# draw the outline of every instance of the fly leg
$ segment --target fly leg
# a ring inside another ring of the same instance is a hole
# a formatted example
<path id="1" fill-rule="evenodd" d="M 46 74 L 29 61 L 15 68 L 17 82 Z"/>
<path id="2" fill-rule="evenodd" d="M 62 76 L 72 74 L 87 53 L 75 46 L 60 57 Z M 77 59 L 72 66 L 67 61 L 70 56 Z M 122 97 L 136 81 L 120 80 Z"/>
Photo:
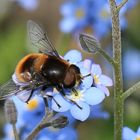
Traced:
<path id="1" fill-rule="evenodd" d="M 41 91 L 44 102 L 46 107 L 48 108 L 49 106 L 48 102 L 48 98 L 46 94 L 45 96 L 45 90 L 49 87 L 46 85 L 42 87 Z"/>
<path id="2" fill-rule="evenodd" d="M 43 97 L 44 102 L 47 108 L 49 106 L 48 101 L 49 99 L 47 98 L 51 98 L 53 101 L 54 99 L 54 101 L 60 109 L 60 107 L 61 107 L 57 101 L 56 101 L 52 95 L 47 95 L 45 92 L 45 90 L 49 87 L 47 85 L 43 86 L 41 90 Z"/>
<path id="3" fill-rule="evenodd" d="M 65 97 L 65 93 L 62 85 L 58 84 L 56 87 L 56 88 L 60 93 L 63 97 Z"/>
<path id="4" fill-rule="evenodd" d="M 76 104 L 78 108 L 82 109 L 83 108 L 76 103 L 76 102 L 71 99 L 69 99 L 66 95 L 62 86 L 60 85 L 59 85 L 56 87 L 57 89 L 64 98 L 69 101 L 75 104 L 75 106 Z M 77 93 L 76 89 L 72 88 L 72 91 L 77 95 L 79 94 Z"/>
<path id="5" fill-rule="evenodd" d="M 31 92 L 27 100 L 26 101 L 27 105 L 29 101 L 33 95 L 34 91 L 34 87 L 31 91 Z"/>

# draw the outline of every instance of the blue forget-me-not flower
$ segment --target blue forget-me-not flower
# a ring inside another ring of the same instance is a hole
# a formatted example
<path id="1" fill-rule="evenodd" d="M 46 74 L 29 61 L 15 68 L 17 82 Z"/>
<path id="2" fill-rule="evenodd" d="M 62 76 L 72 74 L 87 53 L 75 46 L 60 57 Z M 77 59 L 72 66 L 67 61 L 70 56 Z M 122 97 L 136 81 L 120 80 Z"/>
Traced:
<path id="1" fill-rule="evenodd" d="M 83 61 L 82 60 L 82 55 L 79 51 L 75 50 L 70 50 L 63 58 L 68 61 L 69 61 L 70 64 L 74 64 L 78 66 L 80 70 L 82 78 L 82 83 L 81 83 L 75 87 L 76 92 L 70 89 L 64 89 L 65 93 L 65 96 L 63 96 L 56 91 L 56 90 L 52 88 L 45 91 L 47 97 L 47 95 L 51 95 L 52 97 L 53 98 L 49 98 L 49 108 L 61 114 L 68 116 L 69 119 L 70 117 L 70 122 L 71 124 L 67 127 L 57 131 L 53 128 L 52 130 L 48 128 L 43 129 L 38 135 L 38 139 L 45 137 L 44 131 L 45 132 L 49 132 L 49 135 L 46 134 L 46 138 L 51 139 L 53 139 L 54 134 L 56 138 L 60 139 L 64 139 L 68 136 L 67 135 L 64 131 L 71 132 L 73 135 L 73 140 L 77 139 L 77 133 L 73 126 L 76 120 L 80 120 L 82 121 L 87 120 L 91 113 L 91 109 L 95 106 L 101 103 L 105 98 L 106 92 L 105 94 L 104 90 L 97 85 L 111 86 L 112 82 L 110 78 L 102 74 L 100 67 L 96 65 L 87 59 Z M 26 95 L 30 95 L 27 93 L 31 91 L 29 91 L 21 92 L 18 96 L 13 98 L 15 101 L 16 106 L 18 111 L 19 117 L 17 124 L 19 129 L 24 128 L 22 132 L 22 138 L 24 139 L 42 119 L 45 113 L 45 105 L 43 100 L 42 97 L 37 96 L 37 95 L 41 95 L 40 93 L 40 89 L 38 89 L 34 91 L 35 96 L 30 100 L 28 104 L 21 102 L 24 100 L 25 102 L 28 97 L 24 96 Z M 19 82 L 15 74 L 13 76 L 13 81 L 18 85 L 22 86 L 26 86 L 27 83 L 23 83 Z M 96 82 L 96 86 L 95 83 L 96 79 L 98 82 L 97 78 L 99 78 L 100 83 Z M 98 73 L 98 77 L 94 75 Z M 94 117 L 93 113 L 92 111 L 92 116 Z M 99 73 L 96 72 L 99 71 Z M 102 113 L 102 111 L 99 112 Z M 91 116 L 90 119 L 92 118 Z"/>
<path id="2" fill-rule="evenodd" d="M 98 1 L 92 0 L 71 0 L 73 1 L 68 1 L 62 4 L 62 5 L 60 8 L 60 12 L 63 17 L 61 21 L 60 22 L 60 30 L 65 33 L 73 33 L 82 32 L 90 28 L 94 34 L 96 36 L 99 38 L 105 37 L 107 35 L 111 28 L 111 22 L 109 5 L 107 0 Z M 127 11 L 135 6 L 137 2 L 137 0 L 132 0 L 134 1 L 129 1 L 125 7 L 124 6 L 120 12 L 120 16 L 121 20 L 120 19 L 122 29 L 126 28 L 127 26 L 127 21 L 125 17 L 125 15 L 126 11 Z M 117 0 L 118 5 L 121 1 L 122 0 Z"/>
<path id="3" fill-rule="evenodd" d="M 123 130 L 123 135 L 122 133 L 123 137 L 123 140 L 140 140 L 140 126 L 136 132 L 135 132 L 131 129 L 128 127 L 124 127 Z"/>

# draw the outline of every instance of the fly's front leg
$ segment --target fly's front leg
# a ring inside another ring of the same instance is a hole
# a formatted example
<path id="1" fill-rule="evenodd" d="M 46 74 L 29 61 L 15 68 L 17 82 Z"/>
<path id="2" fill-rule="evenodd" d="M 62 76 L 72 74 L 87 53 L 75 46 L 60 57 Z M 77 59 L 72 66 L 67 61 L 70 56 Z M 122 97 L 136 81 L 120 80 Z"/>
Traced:
<path id="1" fill-rule="evenodd" d="M 75 104 L 75 106 L 76 104 L 78 108 L 82 109 L 82 107 L 80 106 L 74 101 L 70 99 L 68 99 L 66 95 L 62 86 L 60 85 L 59 85 L 56 87 L 57 89 L 64 98 L 69 101 Z M 77 95 L 78 94 L 76 90 L 76 89 L 73 88 L 72 91 Z"/>
<path id="2" fill-rule="evenodd" d="M 26 101 L 27 105 L 29 101 L 33 95 L 34 89 L 32 89 L 30 94 L 27 100 Z"/>
<path id="3" fill-rule="evenodd" d="M 61 95 L 65 97 L 65 93 L 62 85 L 58 84 L 56 87 L 56 88 L 60 93 Z"/>

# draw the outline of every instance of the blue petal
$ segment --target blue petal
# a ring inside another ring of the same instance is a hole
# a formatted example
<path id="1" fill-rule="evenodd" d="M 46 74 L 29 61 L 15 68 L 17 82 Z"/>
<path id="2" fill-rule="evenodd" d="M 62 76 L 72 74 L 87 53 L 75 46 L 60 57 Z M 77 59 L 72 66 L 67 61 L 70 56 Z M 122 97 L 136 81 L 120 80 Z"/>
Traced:
<path id="1" fill-rule="evenodd" d="M 102 85 L 97 85 L 97 89 L 98 88 L 105 93 L 106 96 L 109 96 L 110 94 L 108 88 Z"/>
<path id="2" fill-rule="evenodd" d="M 38 0 L 18 0 L 19 4 L 24 8 L 27 10 L 31 11 L 36 9 L 38 5 Z"/>
<path id="3" fill-rule="evenodd" d="M 71 107 L 71 104 L 67 101 L 60 94 L 58 94 L 54 96 L 55 101 L 52 99 L 52 108 L 54 111 L 57 111 L 57 112 L 65 112 L 65 111 L 68 111 L 70 108 Z M 60 105 L 57 105 L 57 103 Z M 57 101 L 55 102 L 55 101 Z M 58 102 L 56 103 L 56 102 Z M 60 106 L 60 107 L 59 107 Z"/>
<path id="4" fill-rule="evenodd" d="M 85 68 L 80 68 L 80 72 L 82 76 L 86 76 L 87 75 L 91 73 Z"/>
<path id="5" fill-rule="evenodd" d="M 87 119 L 90 113 L 90 109 L 89 105 L 83 102 L 82 101 L 79 105 L 83 108 L 81 110 L 77 105 L 73 105 L 70 111 L 71 111 L 72 116 L 76 119 L 79 120 L 83 121 Z"/>
<path id="6" fill-rule="evenodd" d="M 83 69 L 83 61 L 79 62 L 75 65 L 81 69 L 82 67 Z"/>
<path id="7" fill-rule="evenodd" d="M 90 88 L 84 92 L 84 97 L 87 103 L 91 105 L 96 105 L 100 103 L 104 100 L 105 96 L 103 92 L 99 89 L 95 87 L 92 87 Z"/>
<path id="8" fill-rule="evenodd" d="M 21 101 L 18 97 L 14 96 L 12 98 L 16 106 L 16 107 L 18 114 L 18 118 L 21 118 L 22 115 L 24 110 L 25 110 L 25 107 L 26 103 Z"/>
<path id="9" fill-rule="evenodd" d="M 65 54 L 64 58 L 65 60 L 69 60 L 70 63 L 77 63 L 81 61 L 82 60 L 82 56 L 81 52 L 80 52 L 76 50 L 70 50 L 69 52 Z"/>
<path id="10" fill-rule="evenodd" d="M 93 61 L 90 59 L 85 59 L 83 65 L 83 67 L 87 69 L 89 72 L 91 69 L 91 68 Z"/>
<path id="11" fill-rule="evenodd" d="M 67 18 L 65 18 L 61 20 L 59 26 L 61 31 L 65 33 L 69 33 L 74 31 L 72 30 L 74 30 L 77 23 L 77 20 L 75 18 L 71 17 Z"/>
<path id="12" fill-rule="evenodd" d="M 68 3 L 64 3 L 60 8 L 60 13 L 64 16 L 68 16 L 66 17 L 71 16 L 73 15 L 74 16 L 75 12 L 74 8 L 75 9 L 72 2 L 66 2 Z"/>
<path id="13" fill-rule="evenodd" d="M 122 133 L 123 137 L 123 140 L 132 140 L 136 137 L 136 133 L 134 131 L 127 127 L 124 127 L 123 130 L 123 135 Z"/>
<path id="14" fill-rule="evenodd" d="M 13 133 L 13 129 L 11 124 L 7 123 L 9 124 L 7 124 L 4 126 L 4 130 L 5 136 L 2 140 L 15 140 Z"/>
<path id="15" fill-rule="evenodd" d="M 82 87 L 87 89 L 90 88 L 93 82 L 93 80 L 92 76 L 87 76 L 89 77 L 85 77 L 82 81 L 81 87 L 82 85 Z"/>
<path id="16" fill-rule="evenodd" d="M 81 87 L 83 88 L 87 88 L 91 87 L 91 86 L 93 83 L 93 77 L 88 75 L 91 73 L 85 68 L 80 68 L 80 72 L 83 77 Z M 85 76 L 85 77 L 84 78 L 84 76 Z"/>
<path id="17" fill-rule="evenodd" d="M 94 75 L 99 75 L 99 77 L 102 73 L 102 71 L 100 65 L 96 64 L 93 64 L 91 69 L 91 73 Z"/>
<path id="18" fill-rule="evenodd" d="M 113 84 L 112 79 L 109 77 L 105 75 L 101 75 L 99 79 L 102 85 L 107 86 L 112 86 Z"/>

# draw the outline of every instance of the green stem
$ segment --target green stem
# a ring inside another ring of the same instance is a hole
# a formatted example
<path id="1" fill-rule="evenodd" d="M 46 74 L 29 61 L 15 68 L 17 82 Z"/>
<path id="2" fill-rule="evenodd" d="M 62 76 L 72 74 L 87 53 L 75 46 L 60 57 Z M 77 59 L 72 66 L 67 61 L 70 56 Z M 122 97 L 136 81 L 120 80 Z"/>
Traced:
<path id="1" fill-rule="evenodd" d="M 113 59 L 101 48 L 99 49 L 98 50 L 98 51 L 110 64 L 115 67 L 115 63 Z"/>
<path id="2" fill-rule="evenodd" d="M 79 38 L 81 46 L 83 49 L 84 50 L 90 53 L 94 53 L 92 54 L 97 53 L 98 53 L 102 55 L 109 63 L 115 67 L 115 63 L 112 57 L 111 57 L 102 49 L 100 44 L 98 40 L 95 38 L 84 34 L 80 34 Z"/>
<path id="3" fill-rule="evenodd" d="M 128 89 L 128 90 L 123 93 L 122 98 L 124 100 L 128 97 L 134 92 L 138 89 L 140 88 L 140 81 L 134 85 Z"/>
<path id="4" fill-rule="evenodd" d="M 129 0 L 124 0 L 119 4 L 117 9 L 118 9 L 119 12 L 120 10 L 128 1 Z"/>
<path id="5" fill-rule="evenodd" d="M 123 89 L 122 71 L 121 64 L 121 34 L 119 18 L 119 13 L 118 8 L 116 4 L 115 0 L 109 0 L 110 4 L 110 6 L 112 17 L 112 37 L 113 51 L 113 55 L 115 63 L 114 74 L 114 140 L 120 140 L 122 139 L 122 135 L 123 119 L 123 101 L 121 95 L 122 97 Z"/>
<path id="6" fill-rule="evenodd" d="M 34 130 L 33 128 L 33 131 L 27 136 L 26 140 L 33 140 L 40 131 L 41 130 L 46 127 L 52 126 L 50 125 L 52 124 L 48 121 L 53 117 L 54 113 L 49 110 L 50 109 L 46 107 L 46 109 L 45 114 L 43 118 L 40 122 Z"/>
<path id="7" fill-rule="evenodd" d="M 33 140 L 40 131 L 44 128 L 51 126 L 51 123 L 42 123 L 40 124 L 30 133 L 26 139 L 27 140 Z"/>

